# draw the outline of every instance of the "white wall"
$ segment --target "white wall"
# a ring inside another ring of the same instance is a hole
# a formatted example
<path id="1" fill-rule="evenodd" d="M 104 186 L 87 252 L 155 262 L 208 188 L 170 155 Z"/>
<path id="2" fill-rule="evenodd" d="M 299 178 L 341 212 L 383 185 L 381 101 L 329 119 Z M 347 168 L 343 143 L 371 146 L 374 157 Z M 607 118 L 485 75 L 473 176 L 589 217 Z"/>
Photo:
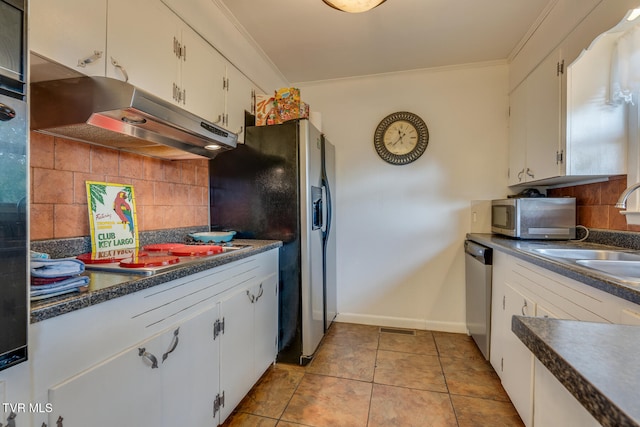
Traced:
<path id="1" fill-rule="evenodd" d="M 322 115 L 323 130 L 336 147 L 337 191 L 336 189 L 338 272 L 338 320 L 390 326 L 465 332 L 465 308 L 463 240 L 470 227 L 470 201 L 503 197 L 507 194 L 506 177 L 508 122 L 508 65 L 493 63 L 444 69 L 427 70 L 313 83 L 299 85 L 303 100 Z M 412 164 L 401 166 L 389 165 L 377 156 L 372 141 L 375 127 L 387 114 L 404 110 L 419 114 L 428 125 L 430 134 L 429 146 L 423 156 Z"/>

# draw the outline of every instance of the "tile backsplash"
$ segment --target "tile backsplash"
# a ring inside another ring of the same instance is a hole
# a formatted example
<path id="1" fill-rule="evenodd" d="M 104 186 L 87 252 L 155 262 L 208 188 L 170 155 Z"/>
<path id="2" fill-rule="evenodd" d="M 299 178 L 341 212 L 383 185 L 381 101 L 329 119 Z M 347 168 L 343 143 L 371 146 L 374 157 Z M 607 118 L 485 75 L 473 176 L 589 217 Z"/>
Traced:
<path id="1" fill-rule="evenodd" d="M 137 217 L 140 231 L 156 230 L 207 225 L 209 221 L 208 210 L 208 160 L 185 160 L 177 161 L 161 160 L 47 135 L 31 132 L 30 138 L 31 182 L 30 228 L 31 240 L 54 239 L 85 236 L 90 235 L 85 181 L 100 181 L 133 185 L 136 202 Z"/>
<path id="2" fill-rule="evenodd" d="M 609 177 L 608 181 L 547 190 L 547 195 L 555 197 L 569 196 L 576 197 L 577 209 L 577 223 L 588 228 L 611 230 L 628 231 L 640 232 L 640 226 L 634 225 L 627 225 L 624 216 L 619 213 L 620 209 L 614 207 L 617 200 L 627 186 L 626 175 Z"/>

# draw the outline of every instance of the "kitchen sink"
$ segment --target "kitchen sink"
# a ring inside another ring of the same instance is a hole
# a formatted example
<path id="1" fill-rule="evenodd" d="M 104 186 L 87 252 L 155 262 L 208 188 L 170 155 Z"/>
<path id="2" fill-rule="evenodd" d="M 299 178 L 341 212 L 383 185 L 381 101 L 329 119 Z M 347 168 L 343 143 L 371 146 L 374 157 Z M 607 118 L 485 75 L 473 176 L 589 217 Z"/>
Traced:
<path id="1" fill-rule="evenodd" d="M 601 260 L 606 262 L 611 261 L 640 261 L 640 253 L 634 253 L 616 250 L 600 249 L 561 248 L 533 248 L 532 251 L 548 257 L 559 258 L 573 260 L 578 260 L 577 263 L 584 265 L 581 261 Z M 640 273 L 640 263 L 638 263 L 638 268 Z"/>
<path id="2" fill-rule="evenodd" d="M 640 261 L 608 260 L 598 260 L 592 259 L 590 260 L 582 259 L 576 261 L 576 263 L 585 267 L 600 271 L 626 281 L 631 281 L 640 282 Z"/>

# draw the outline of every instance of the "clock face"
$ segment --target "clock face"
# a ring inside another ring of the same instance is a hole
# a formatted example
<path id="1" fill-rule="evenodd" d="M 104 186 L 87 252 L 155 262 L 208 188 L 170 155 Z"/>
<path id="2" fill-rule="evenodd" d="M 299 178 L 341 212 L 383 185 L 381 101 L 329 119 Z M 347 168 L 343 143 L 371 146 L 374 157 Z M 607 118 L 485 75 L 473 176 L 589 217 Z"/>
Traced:
<path id="1" fill-rule="evenodd" d="M 429 136 L 428 129 L 424 121 L 418 116 L 412 113 L 406 112 L 398 112 L 389 115 L 382 120 L 378 126 L 374 134 L 374 146 L 378 154 L 381 158 L 389 163 L 396 165 L 402 165 L 410 163 L 419 158 L 424 152 L 428 144 Z"/>
<path id="2" fill-rule="evenodd" d="M 390 153 L 397 155 L 403 155 L 412 151 L 416 146 L 418 142 L 418 134 L 416 128 L 410 123 L 404 120 L 400 120 L 391 124 L 384 133 L 383 140 L 385 146 Z"/>

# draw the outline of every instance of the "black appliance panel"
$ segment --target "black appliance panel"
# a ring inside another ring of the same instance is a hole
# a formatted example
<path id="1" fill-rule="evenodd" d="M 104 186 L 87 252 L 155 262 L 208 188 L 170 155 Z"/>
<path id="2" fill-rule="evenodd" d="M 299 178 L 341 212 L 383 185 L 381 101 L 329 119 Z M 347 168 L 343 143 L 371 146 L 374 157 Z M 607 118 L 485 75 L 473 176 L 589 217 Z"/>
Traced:
<path id="1" fill-rule="evenodd" d="M 26 359 L 28 318 L 27 269 L 27 178 L 28 174 L 27 147 L 27 112 L 26 103 L 0 94 L 0 309 L 0 369 L 4 369 Z"/>

